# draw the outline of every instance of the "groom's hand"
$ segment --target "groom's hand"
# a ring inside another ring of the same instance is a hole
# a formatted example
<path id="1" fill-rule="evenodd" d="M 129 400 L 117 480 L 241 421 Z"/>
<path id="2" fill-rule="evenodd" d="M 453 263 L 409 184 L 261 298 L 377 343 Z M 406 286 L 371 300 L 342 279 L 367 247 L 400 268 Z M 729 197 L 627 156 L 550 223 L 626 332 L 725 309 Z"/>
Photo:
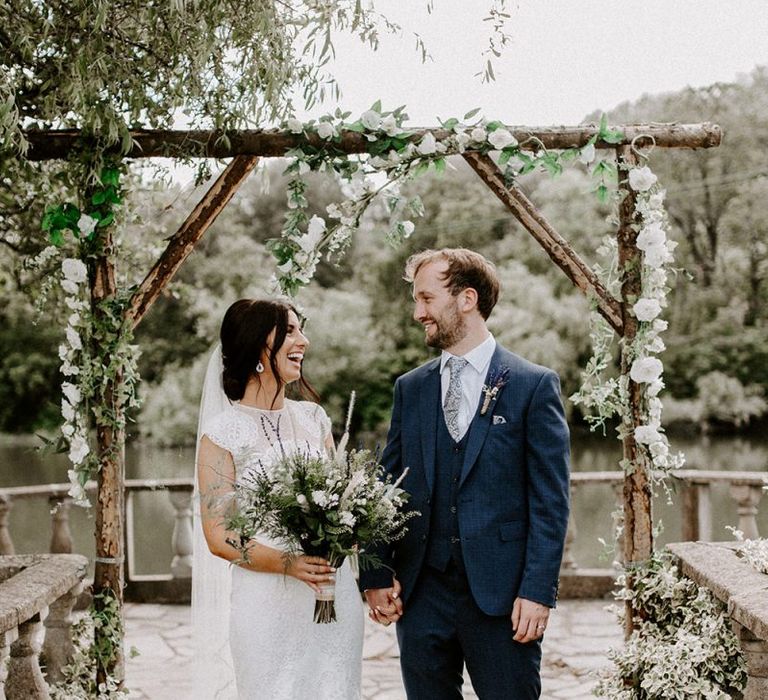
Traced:
<path id="1" fill-rule="evenodd" d="M 512 627 L 515 633 L 513 639 L 518 642 L 525 643 L 538 639 L 542 636 L 547 625 L 550 612 L 550 608 L 542 604 L 522 598 L 516 598 L 513 605 L 513 609 L 511 617 Z"/>
<path id="2" fill-rule="evenodd" d="M 401 585 L 397 579 L 393 577 L 393 586 L 389 588 L 369 589 L 365 590 L 365 597 L 370 609 L 369 615 L 371 619 L 385 626 L 398 621 L 403 614 L 403 608 L 402 601 L 400 597 L 401 591 Z"/>

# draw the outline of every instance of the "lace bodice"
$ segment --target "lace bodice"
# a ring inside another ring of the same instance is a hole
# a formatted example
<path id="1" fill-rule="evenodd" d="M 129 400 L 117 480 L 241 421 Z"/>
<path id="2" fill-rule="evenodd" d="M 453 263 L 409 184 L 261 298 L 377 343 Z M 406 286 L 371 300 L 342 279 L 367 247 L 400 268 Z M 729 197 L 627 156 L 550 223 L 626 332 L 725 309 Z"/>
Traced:
<path id="1" fill-rule="evenodd" d="M 278 410 L 265 410 L 234 403 L 209 421 L 203 428 L 203 432 L 210 440 L 230 453 L 234 462 L 237 480 L 247 477 L 250 470 L 258 468 L 268 470 L 270 465 L 284 454 L 300 450 L 318 453 L 324 452 L 331 429 L 330 420 L 322 407 L 310 402 L 286 400 L 283 408 Z"/>

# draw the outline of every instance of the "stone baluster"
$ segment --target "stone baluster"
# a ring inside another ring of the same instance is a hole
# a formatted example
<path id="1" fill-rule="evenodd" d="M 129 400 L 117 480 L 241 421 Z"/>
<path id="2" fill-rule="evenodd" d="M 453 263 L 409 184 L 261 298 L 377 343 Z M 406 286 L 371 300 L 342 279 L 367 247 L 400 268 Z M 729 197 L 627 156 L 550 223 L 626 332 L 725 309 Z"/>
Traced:
<path id="1" fill-rule="evenodd" d="M 697 507 L 698 511 L 698 540 L 708 542 L 713 540 L 712 533 L 712 517 L 711 494 L 711 485 L 708 481 L 707 483 L 701 483 L 697 485 L 698 501 Z"/>
<path id="2" fill-rule="evenodd" d="M 193 537 L 192 520 L 192 492 L 185 490 L 172 491 L 168 493 L 175 512 L 175 519 L 172 540 L 172 547 L 174 554 L 171 564 L 171 573 L 174 578 L 191 578 L 192 572 Z"/>
<path id="3" fill-rule="evenodd" d="M 45 631 L 45 636 L 42 649 L 42 654 L 45 660 L 45 675 L 49 684 L 54 684 L 63 680 L 63 668 L 71 662 L 75 649 L 72 637 L 72 610 L 83 587 L 81 582 L 50 605 L 48 614 L 44 621 Z"/>
<path id="4" fill-rule="evenodd" d="M 739 640 L 740 646 L 746 662 L 748 678 L 746 687 L 743 692 L 743 700 L 765 700 L 768 696 L 768 641 L 757 638 L 749 629 L 732 620 L 731 624 Z"/>
<path id="5" fill-rule="evenodd" d="M 17 628 L 0 633 L 0 700 L 6 700 L 5 686 L 8 675 L 8 664 L 11 644 L 17 639 L 18 633 Z"/>
<path id="6" fill-rule="evenodd" d="M 757 525 L 756 517 L 758 510 L 758 505 L 762 496 L 763 489 L 761 485 L 757 485 L 733 483 L 730 486 L 730 495 L 736 501 L 739 519 L 737 527 L 744 535 L 747 539 L 757 539 L 759 536 Z"/>
<path id="7" fill-rule="evenodd" d="M 67 554 L 72 553 L 73 549 L 72 537 L 69 522 L 69 516 L 72 499 L 65 497 L 51 496 L 48 501 L 51 506 L 51 512 L 52 534 L 50 544 L 50 553 L 63 553 Z"/>
<path id="8" fill-rule="evenodd" d="M 569 517 L 563 555 L 561 570 L 576 570 L 577 564 L 572 551 L 573 545 L 576 539 L 577 531 L 575 520 L 574 508 L 571 506 Z M 576 484 L 572 483 L 570 489 L 571 503 L 575 503 L 575 496 Z"/>
<path id="9" fill-rule="evenodd" d="M 6 694 L 7 700 L 47 700 L 49 695 L 47 686 L 39 665 L 40 641 L 40 634 L 42 627 L 41 618 L 47 615 L 45 608 L 18 626 L 18 639 L 11 644 L 8 668 L 8 678 L 6 682 Z"/>
<path id="10" fill-rule="evenodd" d="M 10 496 L 0 494 L 0 555 L 13 555 L 15 550 L 10 533 L 8 522 L 10 511 L 13 505 Z"/>

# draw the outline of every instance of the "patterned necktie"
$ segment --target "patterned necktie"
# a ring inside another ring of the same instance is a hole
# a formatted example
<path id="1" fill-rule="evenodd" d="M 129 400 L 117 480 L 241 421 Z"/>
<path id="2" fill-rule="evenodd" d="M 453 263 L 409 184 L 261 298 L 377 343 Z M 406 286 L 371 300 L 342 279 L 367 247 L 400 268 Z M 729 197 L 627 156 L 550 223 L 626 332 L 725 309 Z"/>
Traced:
<path id="1" fill-rule="evenodd" d="M 468 363 L 467 360 L 461 357 L 452 357 L 447 360 L 447 365 L 450 372 L 450 380 L 443 407 L 446 425 L 451 436 L 457 443 L 461 437 L 458 422 L 459 412 L 462 395 L 461 372 Z"/>

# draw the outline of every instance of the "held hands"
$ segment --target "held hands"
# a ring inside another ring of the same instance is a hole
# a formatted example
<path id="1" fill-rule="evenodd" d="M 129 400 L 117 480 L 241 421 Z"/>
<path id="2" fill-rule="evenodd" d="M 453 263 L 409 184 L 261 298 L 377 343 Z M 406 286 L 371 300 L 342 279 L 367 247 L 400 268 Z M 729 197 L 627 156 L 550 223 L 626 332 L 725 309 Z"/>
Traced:
<path id="1" fill-rule="evenodd" d="M 397 579 L 393 577 L 393 586 L 389 588 L 369 589 L 365 590 L 365 597 L 370 609 L 369 616 L 372 620 L 381 624 L 387 626 L 393 622 L 397 622 L 403 614 L 403 605 L 400 596 L 402 590 L 401 585 Z"/>
<path id="2" fill-rule="evenodd" d="M 289 575 L 305 583 L 316 592 L 320 593 L 319 584 L 329 583 L 333 581 L 336 569 L 324 558 L 315 556 L 299 555 L 288 560 L 285 571 L 287 575 Z"/>
<path id="3" fill-rule="evenodd" d="M 541 638 L 546 628 L 550 612 L 550 608 L 542 604 L 521 598 L 516 598 L 513 605 L 513 609 L 511 617 L 512 627 L 515 634 L 513 639 L 518 642 L 525 643 Z"/>

